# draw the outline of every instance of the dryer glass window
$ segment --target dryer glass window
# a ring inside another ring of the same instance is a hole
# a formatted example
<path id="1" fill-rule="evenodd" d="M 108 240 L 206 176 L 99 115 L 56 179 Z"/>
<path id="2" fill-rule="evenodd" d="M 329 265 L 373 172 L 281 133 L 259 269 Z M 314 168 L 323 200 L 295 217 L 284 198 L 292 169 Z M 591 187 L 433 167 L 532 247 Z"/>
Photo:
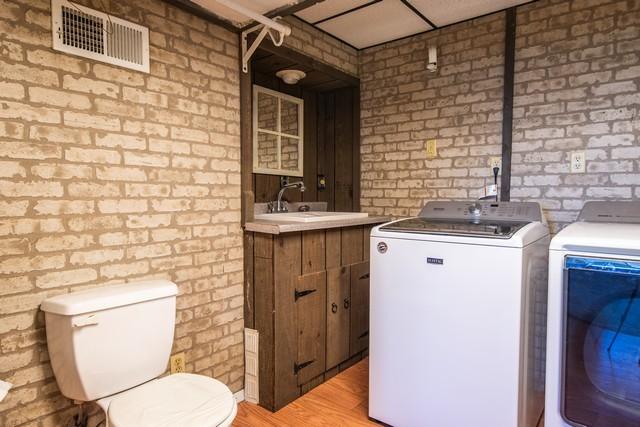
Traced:
<path id="1" fill-rule="evenodd" d="M 640 262 L 593 258 L 567 257 L 565 262 L 566 318 L 564 342 L 563 397 L 563 418 L 573 426 L 605 426 L 628 427 L 640 425 Z"/>

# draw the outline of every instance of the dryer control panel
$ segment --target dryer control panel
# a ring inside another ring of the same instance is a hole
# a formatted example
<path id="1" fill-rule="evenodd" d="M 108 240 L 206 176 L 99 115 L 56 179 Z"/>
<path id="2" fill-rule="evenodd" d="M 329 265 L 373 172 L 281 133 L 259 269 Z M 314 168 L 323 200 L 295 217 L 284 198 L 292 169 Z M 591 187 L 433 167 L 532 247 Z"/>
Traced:
<path id="1" fill-rule="evenodd" d="M 640 202 L 634 201 L 591 201 L 586 202 L 578 217 L 578 221 L 587 222 L 622 223 L 640 224 Z"/>
<path id="2" fill-rule="evenodd" d="M 430 219 L 462 220 L 481 221 L 511 221 L 524 222 L 542 221 L 542 212 L 539 204 L 534 202 L 498 202 L 482 201 L 468 202 L 446 201 L 435 201 L 427 203 L 420 213 L 419 217 Z"/>

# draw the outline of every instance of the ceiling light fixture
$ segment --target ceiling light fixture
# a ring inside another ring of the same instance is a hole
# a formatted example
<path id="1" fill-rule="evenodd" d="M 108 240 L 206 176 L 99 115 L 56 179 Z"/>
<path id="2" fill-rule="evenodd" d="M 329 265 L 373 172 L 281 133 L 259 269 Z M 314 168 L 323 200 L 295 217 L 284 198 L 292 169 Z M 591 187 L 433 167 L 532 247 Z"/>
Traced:
<path id="1" fill-rule="evenodd" d="M 276 76 L 280 78 L 287 84 L 293 85 L 298 83 L 302 78 L 306 77 L 306 73 L 300 70 L 290 69 L 281 70 L 276 73 Z"/>

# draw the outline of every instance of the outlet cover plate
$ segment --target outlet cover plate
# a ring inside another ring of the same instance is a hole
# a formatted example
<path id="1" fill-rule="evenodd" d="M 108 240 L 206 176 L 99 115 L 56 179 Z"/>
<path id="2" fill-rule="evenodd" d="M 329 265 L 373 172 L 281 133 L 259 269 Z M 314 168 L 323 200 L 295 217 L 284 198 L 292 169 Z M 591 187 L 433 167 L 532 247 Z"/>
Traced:
<path id="1" fill-rule="evenodd" d="M 489 165 L 492 170 L 495 167 L 501 168 L 502 158 L 500 157 L 491 157 L 489 161 Z"/>
<path id="2" fill-rule="evenodd" d="M 584 151 L 575 151 L 571 153 L 570 160 L 570 173 L 584 173 L 586 170 L 586 156 Z"/>
<path id="3" fill-rule="evenodd" d="M 179 353 L 172 356 L 171 355 L 170 362 L 170 368 L 171 374 L 180 373 L 185 372 L 185 353 Z"/>

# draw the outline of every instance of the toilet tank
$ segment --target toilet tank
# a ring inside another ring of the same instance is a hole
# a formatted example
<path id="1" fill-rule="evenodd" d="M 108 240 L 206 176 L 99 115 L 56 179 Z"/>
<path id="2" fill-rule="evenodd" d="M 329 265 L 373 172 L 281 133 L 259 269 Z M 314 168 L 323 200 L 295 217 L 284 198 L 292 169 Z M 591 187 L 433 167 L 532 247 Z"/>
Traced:
<path id="1" fill-rule="evenodd" d="M 47 344 L 53 370 L 62 395 L 80 401 L 93 401 L 129 389 L 159 376 L 166 370 L 173 342 L 175 319 L 177 285 L 164 279 L 108 286 L 56 296 L 43 301 L 41 308 L 45 313 Z"/>

